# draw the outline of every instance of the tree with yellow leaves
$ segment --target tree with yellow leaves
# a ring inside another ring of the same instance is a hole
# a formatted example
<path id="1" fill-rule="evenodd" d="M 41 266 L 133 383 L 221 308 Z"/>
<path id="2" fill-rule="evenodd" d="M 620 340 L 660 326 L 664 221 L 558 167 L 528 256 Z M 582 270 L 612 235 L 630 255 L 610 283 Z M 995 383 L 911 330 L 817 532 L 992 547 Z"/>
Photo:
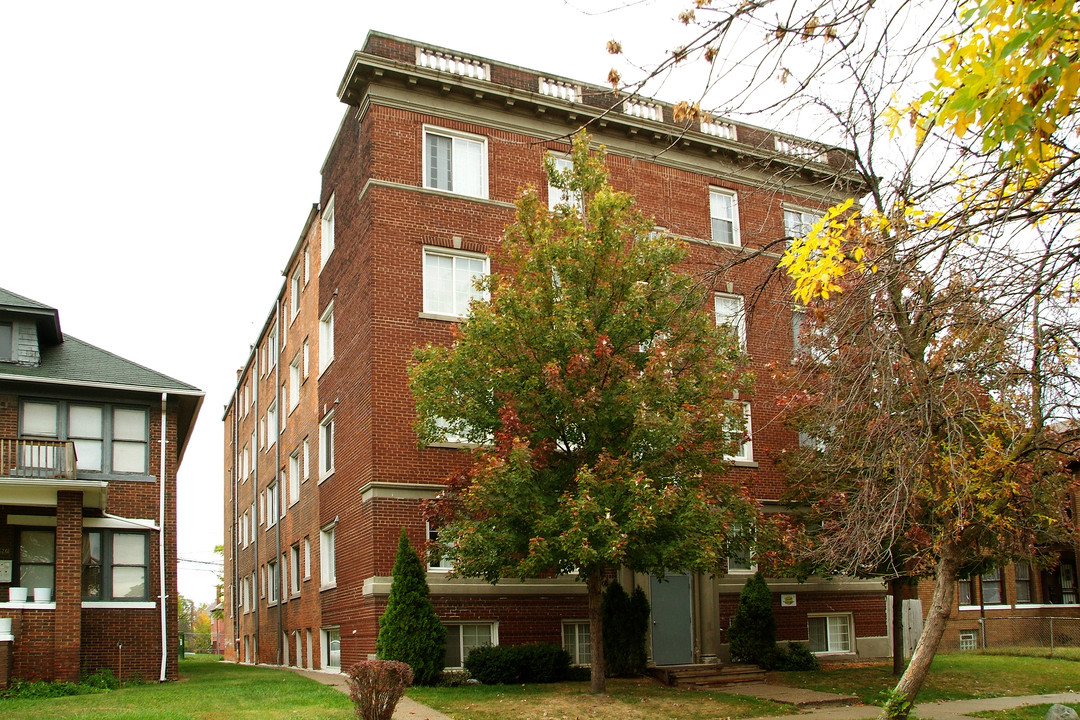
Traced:
<path id="1" fill-rule="evenodd" d="M 751 2 L 694 1 L 678 18 L 693 34 L 624 92 L 646 91 L 649 81 L 696 62 L 707 65 L 707 87 L 686 107 L 703 114 L 770 113 L 770 119 L 815 113 L 816 134 L 850 149 L 867 196 L 830 208 L 804 237 L 792 239 L 777 269 L 805 310 L 804 351 L 791 370 L 790 422 L 814 441 L 787 458 L 793 503 L 801 503 L 822 529 L 807 545 L 806 559 L 818 567 L 856 574 L 933 575 L 936 588 L 919 646 L 882 712 L 882 720 L 907 717 L 942 636 L 960 571 L 1019 558 L 1054 563 L 1047 543 L 1077 530 L 1064 522 L 1062 462 L 1077 452 L 1080 262 L 1079 12 L 1072 1 L 910 0 L 887 4 L 847 1 L 759 0 Z"/>

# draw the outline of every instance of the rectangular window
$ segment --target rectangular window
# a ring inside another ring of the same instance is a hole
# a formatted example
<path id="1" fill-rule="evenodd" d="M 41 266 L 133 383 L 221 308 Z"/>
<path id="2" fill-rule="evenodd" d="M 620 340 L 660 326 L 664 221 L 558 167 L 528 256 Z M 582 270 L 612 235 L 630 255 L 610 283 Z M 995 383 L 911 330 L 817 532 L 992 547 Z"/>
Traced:
<path id="1" fill-rule="evenodd" d="M 305 537 L 303 542 L 304 546 L 304 579 L 307 580 L 311 578 L 311 545 L 310 538 Z"/>
<path id="2" fill-rule="evenodd" d="M 278 602 L 278 593 L 280 585 L 279 568 L 277 560 L 267 563 L 267 604 L 273 604 Z"/>
<path id="3" fill-rule="evenodd" d="M 995 568 L 982 575 L 981 580 L 982 596 L 984 604 L 989 605 L 1003 604 L 1004 600 L 1004 596 L 1002 590 L 1002 576 L 1000 568 Z"/>
<path id="4" fill-rule="evenodd" d="M 562 626 L 563 636 L 563 647 L 570 656 L 572 665 L 587 666 L 591 664 L 591 654 L 590 627 L 588 621 L 564 621 Z"/>
<path id="5" fill-rule="evenodd" d="M 453 569 L 453 565 L 447 557 L 440 557 L 433 559 L 429 557 L 429 570 L 449 571 Z M 433 528 L 429 522 L 427 525 L 427 537 L 428 541 L 433 543 L 438 541 L 439 535 L 439 530 Z"/>
<path id="6" fill-rule="evenodd" d="M 957 593 L 958 605 L 963 606 L 969 606 L 974 604 L 974 597 L 972 581 L 970 577 L 958 579 L 958 591 Z"/>
<path id="7" fill-rule="evenodd" d="M 309 440 L 305 437 L 302 443 L 302 463 L 303 481 L 306 481 L 310 476 L 310 466 L 309 459 L 310 455 L 309 450 Z"/>
<path id="8" fill-rule="evenodd" d="M 319 330 L 319 370 L 320 374 L 329 366 L 333 359 L 334 353 L 334 308 L 333 301 L 331 301 L 324 312 L 320 319 Z"/>
<path id="9" fill-rule="evenodd" d="M 255 534 L 257 522 L 256 521 L 256 505 L 253 499 L 250 510 L 250 518 L 249 527 L 250 533 L 249 542 L 253 543 L 255 540 Z"/>
<path id="10" fill-rule="evenodd" d="M 336 584 L 335 528 L 335 525 L 332 524 L 320 531 L 320 554 L 321 586 L 326 587 Z"/>
<path id="11" fill-rule="evenodd" d="M 739 423 L 733 423 L 730 429 L 732 436 L 742 432 L 743 441 L 734 455 L 726 456 L 726 459 L 737 462 L 753 462 L 753 456 L 752 434 L 751 417 L 751 411 L 749 402 L 729 401 L 730 402 L 742 405 L 743 411 L 743 422 L 741 428 Z"/>
<path id="12" fill-rule="evenodd" d="M 737 196 L 734 192 L 712 188 L 709 197 L 710 203 L 711 237 L 713 242 L 729 245 L 740 245 Z"/>
<path id="13" fill-rule="evenodd" d="M 555 187 L 551 183 L 549 178 L 548 187 L 548 201 L 549 209 L 553 210 L 560 205 L 569 205 L 573 207 L 581 208 L 581 201 L 580 196 L 573 198 L 567 190 Z M 556 172 L 563 173 L 572 171 L 573 167 L 573 163 L 569 158 L 565 157 L 551 155 L 549 158 Z"/>
<path id="14" fill-rule="evenodd" d="M 269 485 L 266 490 L 266 509 L 267 527 L 272 527 L 276 522 L 278 515 L 279 484 L 275 481 Z"/>
<path id="15" fill-rule="evenodd" d="M 321 630 L 322 652 L 323 669 L 336 668 L 340 668 L 340 632 L 339 628 L 330 628 Z"/>
<path id="16" fill-rule="evenodd" d="M 308 247 L 305 247 L 303 255 L 303 280 L 305 288 L 310 278 L 310 251 Z"/>
<path id="17" fill-rule="evenodd" d="M 728 574 L 746 574 L 756 572 L 757 567 L 753 557 L 754 533 L 752 529 L 749 530 L 741 524 L 732 525 L 729 554 L 727 561 Z"/>
<path id="18" fill-rule="evenodd" d="M 1023 603 L 1033 603 L 1031 575 L 1031 566 L 1027 563 L 1017 563 L 1014 565 L 1016 580 L 1016 601 L 1018 604 Z"/>
<path id="19" fill-rule="evenodd" d="M 53 589 L 55 585 L 55 532 L 51 530 L 37 529 L 33 530 L 21 530 L 19 534 L 18 563 L 18 581 L 17 585 L 31 589 L 39 587 Z"/>
<path id="20" fill-rule="evenodd" d="M 744 304 L 743 296 L 721 293 L 714 293 L 714 309 L 716 326 L 726 327 L 736 336 L 740 349 L 746 349 L 746 334 Z"/>
<path id="21" fill-rule="evenodd" d="M 291 277 L 290 282 L 290 295 L 291 317 L 294 320 L 299 311 L 301 290 L 301 267 L 298 265 Z"/>
<path id="22" fill-rule="evenodd" d="M 13 323 L 0 323 L 0 362 L 9 362 L 14 359 L 13 334 Z"/>
<path id="23" fill-rule="evenodd" d="M 426 129 L 424 133 L 424 187 L 443 190 L 463 195 L 487 198 L 487 150 L 486 139 L 447 131 Z"/>
<path id="24" fill-rule="evenodd" d="M 147 600 L 149 596 L 149 550 L 148 535 L 144 533 L 107 530 L 88 530 L 83 532 L 82 545 L 82 599 L 90 601 L 138 601 Z"/>
<path id="25" fill-rule="evenodd" d="M 328 477 L 334 472 L 335 466 L 335 438 L 334 415 L 332 413 L 324 419 L 320 425 L 320 455 L 319 459 L 320 477 L 320 481 Z"/>
<path id="26" fill-rule="evenodd" d="M 475 299 L 487 300 L 488 296 L 487 292 L 476 288 L 474 284 L 476 280 L 487 276 L 489 271 L 489 262 L 485 255 L 460 253 L 442 249 L 425 248 L 423 255 L 424 313 L 460 318 L 467 314 L 470 303 Z"/>
<path id="27" fill-rule="evenodd" d="M 269 374 L 270 370 L 276 366 L 278 352 L 277 341 L 277 328 L 272 326 L 268 334 L 267 345 L 267 367 L 266 365 L 267 374 Z"/>
<path id="28" fill-rule="evenodd" d="M 335 248 L 335 197 L 333 193 L 323 209 L 321 224 L 321 249 L 320 270 L 324 267 Z"/>
<path id="29" fill-rule="evenodd" d="M 310 346 L 307 338 L 304 339 L 302 346 L 302 379 L 306 379 L 309 375 L 310 359 Z"/>
<path id="30" fill-rule="evenodd" d="M 145 408 L 116 407 L 107 405 L 86 405 L 39 401 L 25 401 L 21 407 L 21 437 L 68 441 L 75 443 L 78 470 L 84 472 L 129 473 L 148 474 L 149 415 Z M 23 446 L 19 461 L 26 467 L 57 468 L 62 461 L 55 447 L 36 447 L 28 444 Z"/>
<path id="31" fill-rule="evenodd" d="M 476 647 L 495 645 L 497 641 L 493 625 L 489 623 L 475 624 L 446 624 L 447 633 L 446 642 L 446 654 L 444 660 L 445 667 L 452 668 L 461 668 L 470 651 Z"/>
<path id="32" fill-rule="evenodd" d="M 288 501 L 291 506 L 299 500 L 300 492 L 300 458 L 299 451 L 295 451 L 289 458 L 288 474 L 289 490 L 289 494 Z"/>
<path id="33" fill-rule="evenodd" d="M 814 617 L 808 617 L 809 649 L 814 653 L 832 653 L 851 652 L 851 615 L 844 614 Z"/>
<path id="34" fill-rule="evenodd" d="M 819 213 L 796 209 L 784 208 L 784 231 L 786 236 L 792 238 L 803 238 L 809 233 L 815 223 L 821 216 Z"/>
<path id="35" fill-rule="evenodd" d="M 275 443 L 279 432 L 279 425 L 277 407 L 276 401 L 272 401 L 267 409 L 266 420 L 267 434 L 265 448 L 268 453 L 270 449 Z"/>
<path id="36" fill-rule="evenodd" d="M 290 413 L 298 406 L 299 402 L 301 378 L 301 358 L 299 353 L 293 360 L 289 367 L 288 390 L 288 400 Z"/>
<path id="37" fill-rule="evenodd" d="M 973 631 L 961 631 L 959 635 L 959 650 L 964 651 L 973 651 L 977 649 L 977 644 L 976 633 Z"/>
<path id="38" fill-rule="evenodd" d="M 1062 560 L 1057 571 L 1057 575 L 1060 581 L 1061 593 L 1061 604 L 1078 604 L 1077 580 L 1074 565 Z"/>
<path id="39" fill-rule="evenodd" d="M 295 544 L 290 547 L 290 565 L 289 569 L 291 584 L 290 589 L 292 595 L 297 595 L 301 592 L 300 561 L 300 548 L 299 544 Z"/>

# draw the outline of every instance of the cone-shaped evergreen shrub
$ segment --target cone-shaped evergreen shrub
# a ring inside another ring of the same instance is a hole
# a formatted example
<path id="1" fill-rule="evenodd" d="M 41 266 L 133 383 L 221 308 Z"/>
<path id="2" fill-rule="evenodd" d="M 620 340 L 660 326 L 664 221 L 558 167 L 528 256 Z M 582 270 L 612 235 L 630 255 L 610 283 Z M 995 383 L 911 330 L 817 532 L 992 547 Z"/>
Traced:
<path id="1" fill-rule="evenodd" d="M 604 651 L 607 675 L 618 677 L 634 676 L 645 673 L 647 658 L 646 641 L 650 609 L 644 591 L 638 586 L 630 597 L 618 582 L 611 582 L 603 595 L 601 608 L 604 633 Z"/>
<path id="2" fill-rule="evenodd" d="M 733 661 L 754 663 L 769 666 L 775 664 L 776 648 L 776 622 L 773 610 L 771 593 L 761 571 L 749 578 L 740 593 L 737 609 L 729 630 L 730 655 Z"/>
<path id="3" fill-rule="evenodd" d="M 437 617 L 431 602 L 424 567 L 402 528 L 393 573 L 393 579 L 386 609 L 381 618 L 376 648 L 379 659 L 405 662 L 413 669 L 413 683 L 420 685 L 434 684 L 444 665 L 446 630 Z"/>

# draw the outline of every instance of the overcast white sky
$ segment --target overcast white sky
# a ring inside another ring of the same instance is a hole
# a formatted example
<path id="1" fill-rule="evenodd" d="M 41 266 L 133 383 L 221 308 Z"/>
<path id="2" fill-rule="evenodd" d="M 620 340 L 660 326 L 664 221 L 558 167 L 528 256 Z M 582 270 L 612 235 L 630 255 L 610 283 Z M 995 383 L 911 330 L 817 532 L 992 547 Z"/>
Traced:
<path id="1" fill-rule="evenodd" d="M 345 108 L 335 96 L 351 55 L 373 29 L 602 85 L 613 62 L 603 46 L 614 35 L 640 59 L 661 47 L 673 46 L 680 0 L 643 1 L 614 13 L 601 12 L 625 4 L 619 0 L 511 0 L 354 2 L 143 2 L 12 0 L 0 7 L 0 286 L 59 309 L 63 331 L 203 389 L 207 396 L 179 477 L 179 557 L 209 562 L 223 537 L 222 412 L 252 342 L 282 281 L 280 272 L 319 193 L 319 169 Z M 181 562 L 180 593 L 201 603 L 213 600 L 214 574 Z M 682 99 L 665 87 L 664 100 Z"/>

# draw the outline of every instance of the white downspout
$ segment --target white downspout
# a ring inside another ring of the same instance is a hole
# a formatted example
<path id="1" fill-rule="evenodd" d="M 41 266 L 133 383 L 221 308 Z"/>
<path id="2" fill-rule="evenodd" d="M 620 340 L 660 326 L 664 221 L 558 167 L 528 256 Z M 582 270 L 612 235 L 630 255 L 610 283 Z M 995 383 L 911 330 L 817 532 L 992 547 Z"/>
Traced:
<path id="1" fill-rule="evenodd" d="M 160 451 L 159 498 L 159 553 L 160 593 L 161 645 L 162 650 L 159 681 L 163 683 L 166 679 L 166 672 L 168 653 L 168 632 L 167 628 L 165 544 L 167 536 L 166 527 L 166 472 L 167 418 L 167 393 L 163 392 L 161 398 Z"/>

